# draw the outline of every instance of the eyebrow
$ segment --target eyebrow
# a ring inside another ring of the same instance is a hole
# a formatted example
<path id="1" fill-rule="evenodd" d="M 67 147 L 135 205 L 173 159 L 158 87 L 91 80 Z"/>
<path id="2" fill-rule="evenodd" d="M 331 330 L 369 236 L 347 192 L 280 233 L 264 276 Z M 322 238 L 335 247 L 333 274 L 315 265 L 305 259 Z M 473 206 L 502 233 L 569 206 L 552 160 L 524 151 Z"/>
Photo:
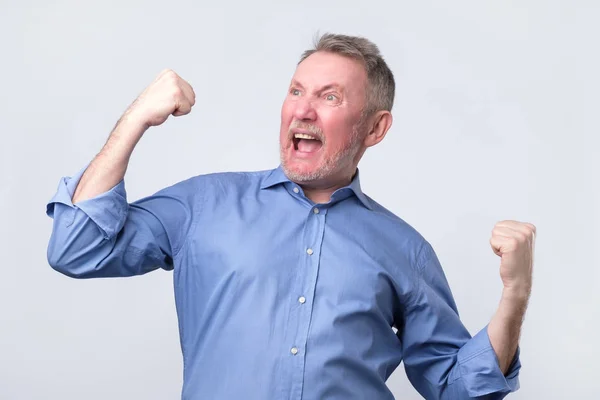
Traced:
<path id="1" fill-rule="evenodd" d="M 317 89 L 317 93 L 321 93 L 327 90 L 333 89 L 337 89 L 338 90 L 343 91 L 343 86 L 339 84 L 335 83 L 331 83 Z M 302 89 L 304 89 L 304 88 L 302 84 L 296 80 L 292 80 L 291 85 L 292 86 L 296 86 Z"/>

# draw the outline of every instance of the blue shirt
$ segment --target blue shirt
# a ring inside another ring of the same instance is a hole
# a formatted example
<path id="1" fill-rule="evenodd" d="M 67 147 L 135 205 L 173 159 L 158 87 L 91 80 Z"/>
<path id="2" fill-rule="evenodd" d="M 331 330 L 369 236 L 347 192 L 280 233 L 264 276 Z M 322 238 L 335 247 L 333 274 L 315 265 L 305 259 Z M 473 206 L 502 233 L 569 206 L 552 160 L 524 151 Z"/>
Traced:
<path id="1" fill-rule="evenodd" d="M 280 167 L 269 171 L 206 174 L 189 178 L 129 204 L 123 180 L 104 194 L 75 204 L 70 201 L 85 168 L 72 177 L 63 177 L 55 194 L 47 206 L 47 215 L 53 218 L 53 229 L 48 248 L 48 264 L 63 274 L 76 278 L 121 277 L 143 274 L 160 268 L 173 271 L 174 287 L 184 368 L 182 399 L 289 399 L 394 399 L 385 381 L 403 360 L 410 383 L 427 399 L 500 399 L 518 388 L 519 354 L 518 350 L 506 377 L 500 369 L 485 328 L 472 337 L 461 322 L 447 281 L 433 248 L 415 229 L 361 192 L 358 171 L 350 185 L 336 191 L 327 204 L 315 204 L 304 195 L 302 188 L 289 180 Z"/>

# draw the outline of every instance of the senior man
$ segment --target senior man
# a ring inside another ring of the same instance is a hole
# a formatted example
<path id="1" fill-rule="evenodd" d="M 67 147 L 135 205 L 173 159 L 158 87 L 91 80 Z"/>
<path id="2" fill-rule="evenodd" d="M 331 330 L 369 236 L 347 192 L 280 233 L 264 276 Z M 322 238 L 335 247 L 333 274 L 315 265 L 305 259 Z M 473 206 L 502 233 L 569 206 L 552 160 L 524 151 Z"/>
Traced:
<path id="1" fill-rule="evenodd" d="M 494 226 L 489 244 L 500 258 L 500 274 L 504 287 L 498 309 L 490 322 L 472 337 L 463 325 L 442 268 L 431 245 L 415 229 L 362 192 L 357 166 L 366 149 L 381 142 L 391 126 L 395 79 L 375 44 L 364 38 L 326 33 L 300 59 L 281 109 L 280 166 L 268 171 L 199 174 L 129 204 L 123 179 L 134 147 L 149 128 L 164 123 L 170 115 L 181 116 L 190 113 L 196 99 L 192 87 L 173 71 L 164 70 L 125 111 L 99 154 L 73 177 L 62 177 L 57 192 L 47 205 L 47 214 L 54 220 L 47 256 L 51 267 L 73 278 L 120 277 L 144 274 L 157 269 L 173 270 L 175 296 L 184 366 L 183 399 L 394 399 L 385 381 L 403 360 L 410 383 L 427 399 L 500 399 L 518 388 L 520 330 L 531 289 L 535 227 L 527 222 L 503 221 Z"/>

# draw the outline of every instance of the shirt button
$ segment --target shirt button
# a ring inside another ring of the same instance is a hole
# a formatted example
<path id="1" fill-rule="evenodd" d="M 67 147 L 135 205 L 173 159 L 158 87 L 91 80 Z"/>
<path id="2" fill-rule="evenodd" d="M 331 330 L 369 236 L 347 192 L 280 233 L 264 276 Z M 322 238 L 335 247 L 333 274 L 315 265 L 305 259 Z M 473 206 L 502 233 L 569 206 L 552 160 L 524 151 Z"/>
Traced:
<path id="1" fill-rule="evenodd" d="M 315 207 L 313 210 L 314 213 L 317 214 L 319 213 L 319 209 Z"/>
<path id="2" fill-rule="evenodd" d="M 310 248 L 309 247 L 306 251 L 308 255 L 312 255 L 313 254 L 313 250 Z"/>
<path id="3" fill-rule="evenodd" d="M 296 347 L 292 347 L 290 351 L 292 353 L 290 354 L 296 355 L 298 353 L 298 349 Z"/>
<path id="4" fill-rule="evenodd" d="M 299 193 L 299 191 L 298 187 L 294 187 L 293 189 L 294 193 Z"/>
<path id="5" fill-rule="evenodd" d="M 304 296 L 300 296 L 302 297 L 299 297 L 298 301 L 302 304 L 304 304 L 306 302 L 306 298 Z"/>

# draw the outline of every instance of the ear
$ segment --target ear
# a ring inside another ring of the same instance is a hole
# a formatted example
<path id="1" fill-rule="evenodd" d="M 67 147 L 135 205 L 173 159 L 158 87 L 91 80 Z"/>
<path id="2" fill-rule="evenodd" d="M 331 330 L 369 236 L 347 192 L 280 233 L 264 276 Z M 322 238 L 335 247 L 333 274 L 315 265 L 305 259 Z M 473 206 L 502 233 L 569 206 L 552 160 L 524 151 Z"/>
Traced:
<path id="1" fill-rule="evenodd" d="M 370 147 L 375 145 L 382 141 L 392 124 L 393 119 L 391 113 L 388 111 L 383 110 L 377 112 L 369 118 L 369 122 L 368 124 L 369 130 L 363 142 L 366 147 Z"/>

